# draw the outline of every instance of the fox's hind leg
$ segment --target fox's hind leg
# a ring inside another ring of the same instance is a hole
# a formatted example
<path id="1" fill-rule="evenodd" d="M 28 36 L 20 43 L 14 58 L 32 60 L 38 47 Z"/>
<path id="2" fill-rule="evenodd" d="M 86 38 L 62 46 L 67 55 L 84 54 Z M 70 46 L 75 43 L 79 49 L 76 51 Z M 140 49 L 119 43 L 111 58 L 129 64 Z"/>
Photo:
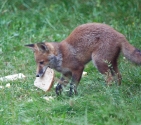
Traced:
<path id="1" fill-rule="evenodd" d="M 121 80 L 122 78 L 120 73 L 118 69 L 117 59 L 115 57 L 115 59 L 112 63 L 111 67 L 110 68 L 112 74 L 116 83 L 118 83 L 118 85 L 121 85 Z"/>
<path id="2" fill-rule="evenodd" d="M 107 85 L 111 85 L 113 81 L 114 81 L 120 85 L 121 83 L 121 76 L 118 70 L 117 63 L 117 58 L 114 59 L 114 62 L 113 60 L 108 62 L 107 60 L 97 56 L 92 56 L 92 60 L 94 64 L 99 71 L 101 73 L 105 75 L 106 77 L 106 81 Z"/>
<path id="3" fill-rule="evenodd" d="M 113 81 L 113 77 L 111 71 L 108 66 L 108 64 L 107 64 L 103 61 L 95 60 L 93 61 L 96 67 L 100 73 L 105 75 L 106 77 L 106 81 L 107 85 L 111 85 L 112 81 Z"/>

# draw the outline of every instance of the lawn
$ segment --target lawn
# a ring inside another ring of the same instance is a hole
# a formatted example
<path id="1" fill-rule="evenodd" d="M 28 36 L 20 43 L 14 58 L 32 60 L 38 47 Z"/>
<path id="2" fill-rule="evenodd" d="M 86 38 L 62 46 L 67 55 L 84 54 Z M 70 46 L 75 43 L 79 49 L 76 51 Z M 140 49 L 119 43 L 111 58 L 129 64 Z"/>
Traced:
<path id="1" fill-rule="evenodd" d="M 111 26 L 126 36 L 130 43 L 141 50 L 141 46 L 140 42 L 141 38 L 141 2 L 138 0 L 64 0 L 7 0 L 1 0 L 0 5 L 0 77 L 18 73 L 23 73 L 27 78 L 13 81 L 0 81 L 0 86 L 4 86 L 0 90 L 0 125 L 140 125 L 141 123 L 141 67 L 135 65 L 128 61 L 121 55 L 119 59 L 119 66 L 122 76 L 122 85 L 118 86 L 114 85 L 109 87 L 105 86 L 104 78 L 93 65 L 92 62 L 86 65 L 85 70 L 88 74 L 82 78 L 78 89 L 79 95 L 69 98 L 65 92 L 58 99 L 55 94 L 54 87 L 49 92 L 45 92 L 35 87 L 33 83 L 35 79 L 36 65 L 34 58 L 33 52 L 23 45 L 27 44 L 45 41 L 55 41 L 59 42 L 66 38 L 76 26 L 90 22 L 96 22 L 105 23 Z M 43 98 L 47 97 L 52 95 L 53 99 L 48 101 Z M 55 71 L 55 77 L 59 79 L 60 74 Z M 10 83 L 10 87 L 4 87 L 9 83 Z"/>

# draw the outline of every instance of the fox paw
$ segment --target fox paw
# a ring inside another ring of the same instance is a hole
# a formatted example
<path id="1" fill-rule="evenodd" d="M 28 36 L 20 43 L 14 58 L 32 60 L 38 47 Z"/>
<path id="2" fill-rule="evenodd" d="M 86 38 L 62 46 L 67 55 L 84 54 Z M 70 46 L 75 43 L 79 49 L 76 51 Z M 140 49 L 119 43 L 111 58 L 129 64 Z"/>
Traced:
<path id="1" fill-rule="evenodd" d="M 69 95 L 70 97 L 74 95 L 78 95 L 76 86 L 74 85 L 76 84 L 70 84 L 70 88 Z"/>
<path id="2" fill-rule="evenodd" d="M 62 89 L 62 85 L 59 83 L 58 83 L 55 89 L 57 96 L 61 95 Z"/>

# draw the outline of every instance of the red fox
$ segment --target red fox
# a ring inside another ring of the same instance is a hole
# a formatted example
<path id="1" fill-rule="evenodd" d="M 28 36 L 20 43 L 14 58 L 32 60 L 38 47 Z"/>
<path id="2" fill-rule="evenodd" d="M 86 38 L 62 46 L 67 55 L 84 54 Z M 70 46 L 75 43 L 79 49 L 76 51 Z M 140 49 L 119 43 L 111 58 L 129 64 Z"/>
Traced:
<path id="1" fill-rule="evenodd" d="M 59 43 L 57 42 L 48 42 L 25 45 L 27 46 L 34 50 L 35 59 L 37 63 L 37 77 L 42 77 L 47 67 L 49 67 L 56 70 L 57 71 L 62 73 L 62 75 L 59 82 L 56 87 L 56 94 L 58 95 L 61 93 L 62 89 L 63 81 L 67 78 L 71 79 L 70 86 L 70 95 L 73 93 L 77 94 L 77 87 L 82 75 L 83 70 L 85 66 L 88 62 L 92 60 L 92 61 L 95 66 L 99 71 L 101 73 L 106 75 L 106 81 L 107 83 L 111 83 L 111 81 L 116 80 L 119 86 L 121 83 L 121 76 L 119 71 L 118 68 L 117 60 L 121 50 L 123 54 L 127 59 L 136 64 L 141 64 L 141 51 L 132 46 L 126 39 L 124 35 L 115 30 L 111 27 L 105 24 L 97 23 L 87 23 L 89 24 L 84 24 L 79 26 L 75 28 L 72 32 L 66 39 Z"/>

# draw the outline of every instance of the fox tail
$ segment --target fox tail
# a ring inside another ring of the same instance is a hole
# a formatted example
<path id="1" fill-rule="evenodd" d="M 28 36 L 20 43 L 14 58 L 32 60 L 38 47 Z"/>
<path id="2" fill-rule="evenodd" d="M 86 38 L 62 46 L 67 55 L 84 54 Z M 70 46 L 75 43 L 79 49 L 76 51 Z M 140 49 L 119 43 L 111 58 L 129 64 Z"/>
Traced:
<path id="1" fill-rule="evenodd" d="M 124 41 L 122 41 L 121 49 L 123 54 L 127 59 L 136 64 L 139 65 L 141 64 L 141 51 L 136 48 L 133 46 L 124 38 Z"/>

